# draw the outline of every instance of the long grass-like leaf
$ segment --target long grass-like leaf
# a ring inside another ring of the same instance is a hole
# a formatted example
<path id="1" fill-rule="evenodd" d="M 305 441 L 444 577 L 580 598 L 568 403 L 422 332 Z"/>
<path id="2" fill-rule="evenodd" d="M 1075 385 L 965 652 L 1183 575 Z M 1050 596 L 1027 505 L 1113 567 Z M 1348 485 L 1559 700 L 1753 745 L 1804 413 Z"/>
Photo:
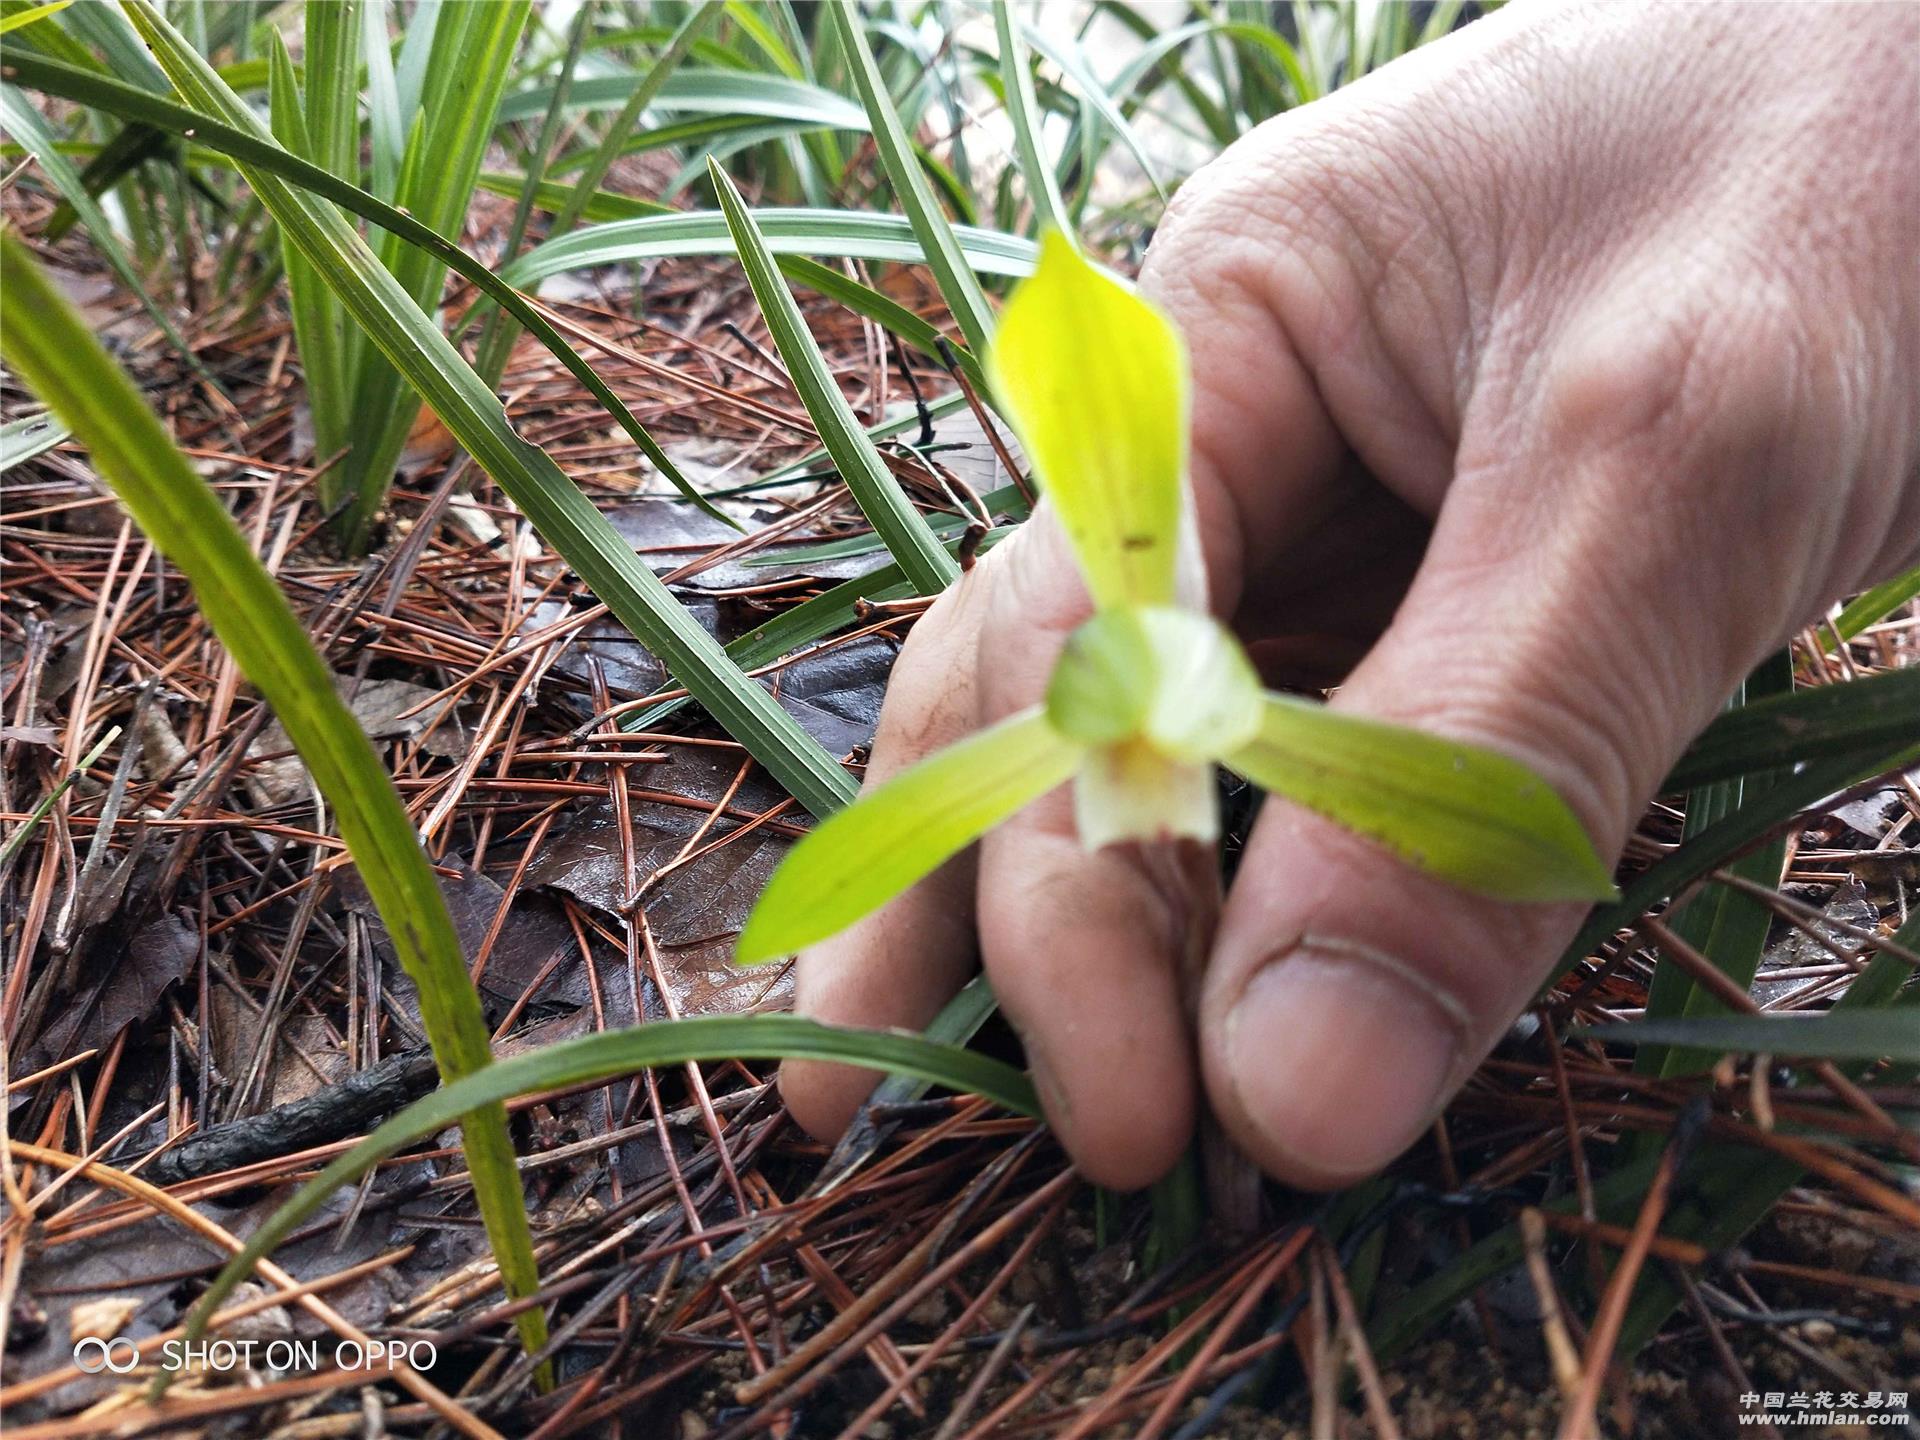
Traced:
<path id="1" fill-rule="evenodd" d="M 530 171 L 520 175 L 498 172 L 483 172 L 477 182 L 479 188 L 493 194 L 515 199 L 526 198 L 531 209 L 554 213 L 565 203 L 570 192 L 569 186 Z M 678 214 L 670 205 L 599 189 L 588 198 L 581 218 L 593 223 Z"/>
<path id="2" fill-rule="evenodd" d="M 497 399 L 331 205 L 316 200 L 250 161 L 241 167 L 253 190 L 325 276 L 371 340 L 422 395 L 464 448 L 508 493 L 544 538 L 716 719 L 815 814 L 829 813 L 850 798 L 855 788 L 844 770 L 784 712 L 768 692 L 739 673 L 718 643 L 677 601 L 544 450 L 518 437 Z M 186 99 L 257 142 L 268 139 L 249 109 L 180 38 L 149 0 L 131 0 L 136 21 Z"/>
<path id="3" fill-rule="evenodd" d="M 715 165 L 711 175 L 742 263 L 767 324 L 795 386 L 827 450 L 864 514 L 921 595 L 935 595 L 959 575 L 958 569 L 900 487 L 845 400 L 746 205 L 730 178 Z"/>
<path id="4" fill-rule="evenodd" d="M 58 12 L 73 4 L 75 0 L 49 0 L 49 3 L 32 6 L 0 17 L 0 35 L 6 34 Z"/>
<path id="5" fill-rule="evenodd" d="M 105 751 L 122 732 L 120 725 L 111 726 L 70 772 L 61 777 L 19 825 L 0 844 L 0 877 L 5 876 L 8 867 L 60 799 L 82 775 L 94 765 Z"/>
<path id="6" fill-rule="evenodd" d="M 13 56 L 9 61 L 34 88 L 180 135 L 199 136 L 226 163 L 263 170 L 374 222 L 380 229 L 431 252 L 497 304 L 540 341 L 605 408 L 654 465 L 683 495 L 723 522 L 735 523 L 700 495 L 625 404 L 546 319 L 511 286 L 499 279 L 487 266 L 411 216 L 290 153 L 256 130 L 235 128 L 201 111 L 181 106 L 115 80 L 36 56 Z"/>
<path id="7" fill-rule="evenodd" d="M 1083 97 L 1126 144 L 1159 198 L 1165 202 L 1166 190 L 1158 176 L 1157 169 L 1138 134 L 1121 109 L 1110 99 L 1105 88 L 1080 57 L 1070 49 L 1056 43 L 1035 27 L 1023 24 L 1021 28 L 1027 43 L 1058 66 L 1072 79 Z"/>
<path id="8" fill-rule="evenodd" d="M 396 203 L 430 229 L 453 237 L 461 232 L 517 47 L 531 9 L 530 0 L 444 0 L 418 119 L 410 135 Z M 355 498 L 340 527 L 349 549 L 359 549 L 379 508 L 422 402 L 385 358 L 362 348 L 354 359 L 351 450 L 340 468 L 342 488 Z M 379 255 L 418 308 L 434 314 L 447 270 L 442 260 L 389 234 L 382 237 Z"/>
<path id="9" fill-rule="evenodd" d="M 778 266 L 789 280 L 830 297 L 901 338 L 916 349 L 945 365 L 948 355 L 978 394 L 987 388 L 987 380 L 983 367 L 970 350 L 948 341 L 934 325 L 881 292 L 864 285 L 833 269 L 801 255 L 778 256 Z"/>
<path id="10" fill-rule="evenodd" d="M 993 313 L 949 221 L 937 202 L 901 119 L 897 114 L 853 6 L 832 3 L 824 8 L 826 21 L 845 54 L 873 132 L 876 148 L 900 205 L 909 220 L 941 292 L 973 351 L 985 355 L 994 330 Z"/>
<path id="11" fill-rule="evenodd" d="M 347 446 L 349 433 L 348 334 L 341 305 L 291 239 L 282 232 L 281 247 L 289 307 L 308 399 L 316 462 L 330 461 Z M 314 147 L 291 59 L 277 30 L 269 30 L 269 114 L 275 136 L 289 153 L 313 161 Z M 322 472 L 316 485 L 323 508 L 330 511 L 341 493 L 338 464 Z"/>
<path id="12" fill-rule="evenodd" d="M 845 98 L 816 85 L 777 76 L 705 69 L 681 71 L 667 79 L 651 103 L 664 112 L 746 116 L 810 122 L 847 130 L 866 131 L 868 118 Z M 647 78 L 638 74 L 587 76 L 574 84 L 569 103 L 571 108 L 614 108 L 622 105 L 632 90 Z M 551 100 L 551 87 L 538 87 L 510 94 L 499 107 L 499 122 L 532 120 L 544 112 Z"/>
<path id="13" fill-rule="evenodd" d="M 553 97 L 526 161 L 527 169 L 517 190 L 508 192 L 515 200 L 515 209 L 501 253 L 505 259 L 519 254 L 551 153 L 558 142 L 564 117 L 564 105 L 591 25 L 592 7 L 584 4 L 574 14 Z M 518 329 L 500 309 L 487 307 L 485 325 L 476 349 L 475 370 L 497 391 L 519 334 Z M 483 172 L 478 182 L 485 189 L 487 178 Z M 471 311 L 467 317 L 469 324 L 474 317 Z"/>
<path id="14" fill-rule="evenodd" d="M 1751 895 L 1732 886 L 1716 885 L 1689 898 L 1668 921 L 1678 942 L 1694 950 L 1745 991 L 1750 986 L 1761 960 L 1773 918 L 1771 910 Z M 1648 993 L 1647 1018 L 1651 1020 L 1719 1013 L 1725 1007 L 1672 957 L 1664 956 L 1657 962 Z M 1774 780 L 1765 772 L 1699 787 L 1688 794 L 1683 845 L 1750 801 L 1757 801 Z M 1782 652 L 1761 665 L 1744 685 L 1731 712 L 1736 715 L 1772 697 L 1788 698 L 1794 681 L 1791 656 Z M 1786 854 L 1786 837 L 1779 837 L 1738 859 L 1729 868 L 1738 877 L 1769 888 L 1779 884 Z M 1707 1050 L 1669 1051 L 1648 1047 L 1635 1056 L 1638 1071 L 1667 1076 L 1710 1069 L 1718 1055 Z"/>
<path id="15" fill-rule="evenodd" d="M 1055 172 L 1047 162 L 1040 132 L 1042 116 L 1035 96 L 1032 71 L 1022 31 L 1007 0 L 991 0 L 999 52 L 1000 75 L 1009 118 L 1014 130 L 1017 153 L 1037 231 L 1052 229 L 1071 237 L 1073 226 L 1061 197 Z"/>
<path id="16" fill-rule="evenodd" d="M 327 802 L 405 969 L 417 985 L 423 1023 L 442 1074 L 457 1080 L 491 1064 L 489 1032 L 445 903 L 412 823 L 383 767 L 287 602 L 211 489 L 197 476 L 136 390 L 34 263 L 22 241 L 0 234 L 0 275 L 10 299 L 0 320 L 0 353 L 88 447 L 93 463 L 159 550 L 186 574 L 208 622 L 285 727 Z M 496 1103 L 464 1116 L 463 1135 L 474 1188 L 506 1288 L 513 1296 L 531 1295 L 538 1282 L 523 1198 L 503 1108 Z M 530 1352 L 545 1344 L 544 1314 L 534 1306 L 520 1313 L 519 1330 Z"/>
<path id="17" fill-rule="evenodd" d="M 1585 1032 L 1596 1040 L 1645 1047 L 1687 1047 L 1690 1052 L 1711 1055 L 1728 1052 L 1799 1058 L 1920 1063 L 1920 1022 L 1908 1013 L 1885 1011 L 1825 1012 L 1814 1015 L 1722 1015 L 1640 1021 L 1595 1027 Z"/>
<path id="18" fill-rule="evenodd" d="M 1858 680 L 1817 686 L 1772 696 L 1721 715 L 1695 740 L 1661 787 L 1672 792 L 1770 769 L 1781 769 L 1842 755 L 1882 750 L 1920 735 L 1920 668 L 1909 667 Z"/>
<path id="19" fill-rule="evenodd" d="M 1885 619 L 1900 607 L 1920 597 L 1920 566 L 1892 578 L 1864 593 L 1847 604 L 1833 621 L 1832 629 L 1841 642 L 1855 638 L 1869 627 Z M 1835 648 L 1836 642 L 1829 637 L 1825 642 L 1829 649 Z"/>
<path id="20" fill-rule="evenodd" d="M 620 154 L 625 139 L 647 107 L 660 92 L 695 41 L 721 16 L 721 0 L 701 0 L 677 29 L 668 44 L 628 96 L 607 131 L 582 168 L 572 192 L 550 225 L 549 238 L 568 232 L 578 220 L 588 198 L 596 190 Z"/>
<path id="21" fill-rule="evenodd" d="M 197 1303 L 186 1325 L 190 1341 L 204 1334 L 208 1319 L 261 1259 L 316 1211 L 337 1188 L 409 1145 L 433 1135 L 480 1106 L 496 1106 L 513 1097 L 607 1080 L 649 1068 L 692 1062 L 800 1058 L 840 1062 L 905 1075 L 985 1097 L 1020 1115 L 1038 1117 L 1039 1103 L 1027 1077 L 1006 1064 L 967 1050 L 902 1032 L 836 1029 L 797 1016 L 764 1014 L 660 1022 L 584 1036 L 497 1062 L 411 1104 L 330 1164 L 262 1223 Z"/>
<path id="22" fill-rule="evenodd" d="M 388 32 L 385 0 L 366 0 L 360 39 L 366 74 L 369 152 L 371 160 L 371 191 L 378 196 L 391 199 L 396 193 L 408 130 L 402 119 L 398 86 Z"/>
<path id="23" fill-rule="evenodd" d="M 0 473 L 50 450 L 68 437 L 71 431 L 55 416 L 43 413 L 21 417 L 0 426 Z"/>
<path id="24" fill-rule="evenodd" d="M 716 211 L 653 215 L 586 228 L 532 249 L 501 270 L 501 279 L 522 289 L 562 271 L 643 260 L 736 253 L 724 214 Z M 929 263 L 910 222 L 901 217 L 858 212 L 774 207 L 755 211 L 755 219 L 772 253 L 913 263 Z M 1000 232 L 962 226 L 954 232 L 964 261 L 979 273 L 1024 277 L 1037 265 L 1038 248 L 1032 241 Z"/>
<path id="25" fill-rule="evenodd" d="M 1769 788 L 1625 884 L 1617 901 L 1595 908 L 1562 956 L 1562 969 L 1579 964 L 1617 929 L 1629 924 L 1664 899 L 1673 896 L 1762 840 L 1768 833 L 1822 799 L 1875 776 L 1908 767 L 1920 759 L 1920 740 L 1882 751 L 1850 754 L 1808 764 L 1775 781 Z"/>
<path id="26" fill-rule="evenodd" d="M 56 139 L 42 117 L 12 85 L 0 85 L 0 123 L 35 156 L 39 167 L 62 198 L 80 218 L 96 248 L 175 348 L 197 368 L 199 364 L 185 338 L 150 294 L 139 271 L 79 174 L 59 149 Z M 9 70 L 15 57 L 8 55 Z"/>

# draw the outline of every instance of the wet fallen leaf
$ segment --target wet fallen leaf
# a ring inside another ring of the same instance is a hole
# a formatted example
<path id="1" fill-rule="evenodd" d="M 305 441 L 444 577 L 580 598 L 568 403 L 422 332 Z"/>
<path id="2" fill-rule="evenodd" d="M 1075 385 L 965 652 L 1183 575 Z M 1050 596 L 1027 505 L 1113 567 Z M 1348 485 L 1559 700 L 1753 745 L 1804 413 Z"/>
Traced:
<path id="1" fill-rule="evenodd" d="M 430 687 L 396 679 L 367 679 L 354 688 L 351 676 L 335 674 L 335 684 L 364 731 L 376 742 L 407 739 L 430 731 L 422 747 L 432 754 L 447 757 L 462 755 L 471 740 L 455 716 L 446 714 L 453 700 Z M 250 782 L 268 804 L 282 804 L 309 799 L 313 790 L 304 765 L 292 751 L 291 740 L 276 719 L 267 723 L 249 750 L 252 755 L 277 757 L 256 762 L 250 773 Z"/>

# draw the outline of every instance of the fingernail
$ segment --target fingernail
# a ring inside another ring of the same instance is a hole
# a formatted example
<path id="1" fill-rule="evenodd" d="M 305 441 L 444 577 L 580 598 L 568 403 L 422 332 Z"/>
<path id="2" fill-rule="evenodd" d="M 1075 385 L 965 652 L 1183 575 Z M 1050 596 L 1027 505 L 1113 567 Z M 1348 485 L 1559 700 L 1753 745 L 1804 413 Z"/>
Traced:
<path id="1" fill-rule="evenodd" d="M 1258 1158 L 1294 1171 L 1297 1178 L 1344 1182 L 1377 1171 L 1408 1147 L 1424 1131 L 1454 1072 L 1459 1052 L 1459 1025 L 1444 1007 L 1413 983 L 1411 970 L 1396 960 L 1367 951 L 1303 945 L 1270 962 L 1249 981 L 1227 1018 L 1223 1040 L 1228 1073 L 1245 1117 L 1262 1133 L 1272 1153 Z"/>

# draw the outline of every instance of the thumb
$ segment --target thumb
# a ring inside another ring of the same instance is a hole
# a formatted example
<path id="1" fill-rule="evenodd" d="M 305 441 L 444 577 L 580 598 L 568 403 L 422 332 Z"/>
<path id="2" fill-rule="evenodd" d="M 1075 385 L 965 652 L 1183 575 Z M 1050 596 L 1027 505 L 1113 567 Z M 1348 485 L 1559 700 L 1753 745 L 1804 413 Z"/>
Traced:
<path id="1" fill-rule="evenodd" d="M 1745 604 L 1671 517 L 1644 489 L 1645 457 L 1593 452 L 1586 461 L 1493 474 L 1461 468 L 1413 587 L 1384 636 L 1332 702 L 1335 709 L 1417 727 L 1506 753 L 1544 775 L 1579 816 L 1603 857 L 1613 858 L 1661 777 L 1748 667 L 1787 631 Z M 1201 1010 L 1202 1067 L 1215 1111 L 1240 1145 L 1273 1176 L 1311 1188 L 1339 1186 L 1376 1171 L 1418 1139 L 1528 1001 L 1580 924 L 1585 906 L 1506 903 L 1471 894 L 1405 866 L 1371 843 L 1275 796 L 1259 816 L 1223 917 Z M 1651 471 L 1686 492 L 1685 479 L 1658 465 Z M 1561 474 L 1553 495 L 1532 478 Z"/>

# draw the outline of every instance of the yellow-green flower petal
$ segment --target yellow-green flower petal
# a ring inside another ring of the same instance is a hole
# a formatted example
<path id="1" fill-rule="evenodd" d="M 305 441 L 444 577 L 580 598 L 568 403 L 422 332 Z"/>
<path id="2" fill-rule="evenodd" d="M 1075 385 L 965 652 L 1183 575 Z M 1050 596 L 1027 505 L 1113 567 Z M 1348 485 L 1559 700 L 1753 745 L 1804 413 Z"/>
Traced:
<path id="1" fill-rule="evenodd" d="M 1407 862 L 1469 890 L 1513 901 L 1594 900 L 1615 894 L 1610 875 L 1579 820 L 1545 780 L 1524 765 L 1492 751 L 1395 725 L 1344 715 L 1307 702 L 1268 695 L 1257 738 L 1224 758 L 1224 763 L 1273 792 L 1386 845 Z"/>
<path id="2" fill-rule="evenodd" d="M 1037 707 L 1018 714 L 933 755 L 857 799 L 821 823 L 784 859 L 765 888 L 736 944 L 736 962 L 755 963 L 791 953 L 835 933 L 897 896 L 988 830 L 1067 779 L 1083 759 L 1084 748 L 1058 734 Z"/>
<path id="3" fill-rule="evenodd" d="M 1187 380 L 1184 348 L 1174 327 L 1159 311 L 1082 257 L 1066 239 L 1052 231 L 1044 237 L 1038 268 L 1009 299 L 988 359 L 988 374 L 1074 547 L 1084 578 L 1098 607 L 1173 603 L 1187 436 Z"/>

